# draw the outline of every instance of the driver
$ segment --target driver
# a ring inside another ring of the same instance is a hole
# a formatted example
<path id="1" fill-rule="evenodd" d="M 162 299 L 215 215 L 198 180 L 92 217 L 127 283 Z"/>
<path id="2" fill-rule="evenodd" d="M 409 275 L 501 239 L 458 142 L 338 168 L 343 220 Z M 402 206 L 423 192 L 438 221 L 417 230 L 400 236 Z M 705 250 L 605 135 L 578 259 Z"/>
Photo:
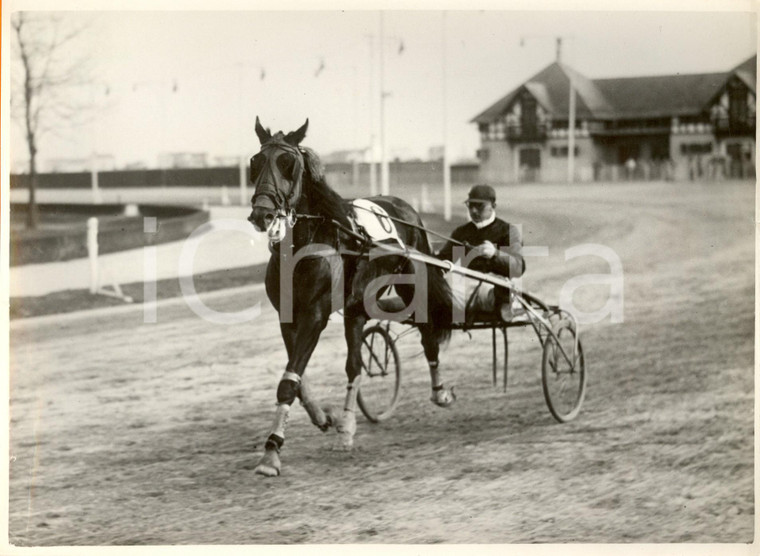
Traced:
<path id="1" fill-rule="evenodd" d="M 438 253 L 438 258 L 451 261 L 472 270 L 506 277 L 512 279 L 521 277 L 525 269 L 525 264 L 522 254 L 522 240 L 519 228 L 496 217 L 496 192 L 490 185 L 477 185 L 472 187 L 465 202 L 468 208 L 470 222 L 456 228 L 451 236 L 454 241 L 448 241 Z M 454 315 L 465 315 L 465 310 L 492 313 L 498 310 L 501 318 L 508 321 L 512 316 L 509 290 L 466 277 L 453 277 L 451 271 L 447 276 L 452 287 Z"/>

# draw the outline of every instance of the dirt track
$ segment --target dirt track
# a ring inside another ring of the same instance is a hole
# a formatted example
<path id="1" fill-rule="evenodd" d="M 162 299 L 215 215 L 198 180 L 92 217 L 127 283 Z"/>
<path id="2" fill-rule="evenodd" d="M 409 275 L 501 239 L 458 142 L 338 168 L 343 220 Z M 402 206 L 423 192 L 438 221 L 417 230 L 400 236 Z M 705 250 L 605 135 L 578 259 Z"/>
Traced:
<path id="1" fill-rule="evenodd" d="M 505 217 L 522 223 L 527 245 L 549 245 L 549 258 L 530 258 L 525 287 L 553 303 L 567 278 L 590 272 L 608 272 L 607 265 L 588 257 L 564 262 L 564 249 L 587 241 L 612 247 L 621 258 L 625 273 L 625 323 L 586 325 L 583 337 L 590 376 L 587 400 L 577 422 L 556 425 L 541 398 L 539 346 L 528 329 L 511 333 L 511 388 L 506 395 L 490 386 L 490 333 L 456 334 L 441 358 L 445 380 L 456 385 L 459 401 L 451 411 L 431 405 L 426 366 L 411 338 L 401 348 L 406 353 L 402 402 L 390 422 L 374 426 L 360 418 L 356 449 L 350 454 L 330 450 L 335 433 L 321 434 L 298 406 L 291 414 L 280 479 L 265 479 L 252 473 L 274 410 L 275 388 L 286 362 L 275 317 L 259 288 L 214 299 L 213 308 L 233 312 L 261 300 L 263 315 L 249 324 L 226 326 L 207 323 L 180 303 L 159 307 L 157 324 L 143 324 L 141 311 L 43 323 L 15 322 L 11 331 L 10 542 L 17 545 L 337 543 L 752 542 L 754 515 L 753 474 L 754 192 L 752 183 L 517 188 Z M 342 327 L 337 322 L 328 327 L 307 371 L 318 396 L 326 402 L 340 404 L 344 389 Z M 577 291 L 576 306 L 589 312 L 605 303 L 607 289 L 587 287 Z"/>

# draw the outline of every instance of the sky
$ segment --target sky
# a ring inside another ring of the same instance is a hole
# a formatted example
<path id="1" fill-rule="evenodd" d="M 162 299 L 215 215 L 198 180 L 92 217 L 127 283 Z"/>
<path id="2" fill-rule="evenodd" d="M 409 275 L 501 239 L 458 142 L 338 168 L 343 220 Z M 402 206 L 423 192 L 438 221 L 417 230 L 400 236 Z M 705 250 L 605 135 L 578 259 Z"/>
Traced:
<path id="1" fill-rule="evenodd" d="M 480 141 L 477 129 L 470 119 L 556 59 L 555 38 L 563 37 L 562 60 L 589 78 L 726 71 L 757 52 L 756 13 L 736 11 L 522 11 L 508 10 L 449 11 L 431 10 L 211 11 L 182 9 L 182 2 L 173 2 L 171 11 L 75 11 L 64 14 L 69 20 L 87 22 L 86 30 L 71 47 L 71 57 L 88 52 L 88 82 L 75 93 L 92 107 L 89 122 L 44 135 L 38 155 L 42 162 L 57 158 L 89 158 L 92 152 L 113 156 L 117 166 L 139 163 L 155 168 L 161 152 L 205 152 L 209 157 L 250 156 L 259 149 L 254 130 L 256 116 L 273 131 L 297 129 L 308 117 L 309 129 L 305 143 L 321 154 L 347 149 L 367 149 L 373 139 L 379 160 L 382 128 L 389 158 L 427 158 L 430 148 L 446 143 L 451 160 L 474 159 Z M 13 163 L 27 156 L 19 125 L 11 125 L 10 150 Z M 385 92 L 383 127 L 380 116 L 380 81 Z M 736 6 L 752 8 L 752 3 L 732 3 Z"/>

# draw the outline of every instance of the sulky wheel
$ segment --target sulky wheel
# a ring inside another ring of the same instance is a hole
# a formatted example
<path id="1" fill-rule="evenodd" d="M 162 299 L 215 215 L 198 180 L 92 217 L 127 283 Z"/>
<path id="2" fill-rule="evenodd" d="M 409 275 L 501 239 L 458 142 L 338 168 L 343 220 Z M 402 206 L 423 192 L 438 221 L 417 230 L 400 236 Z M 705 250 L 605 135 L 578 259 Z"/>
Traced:
<path id="1" fill-rule="evenodd" d="M 387 329 L 380 325 L 375 325 L 363 331 L 361 352 L 362 362 L 362 375 L 357 400 L 359 407 L 368 420 L 374 423 L 380 422 L 389 418 L 397 405 L 399 399 L 401 379 L 401 371 L 399 355 L 394 342 Z"/>
<path id="2" fill-rule="evenodd" d="M 576 329 L 570 320 L 562 319 L 554 326 L 553 331 L 558 340 L 562 350 L 559 349 L 557 342 L 552 336 L 548 335 L 543 347 L 542 368 L 542 383 L 545 398 L 550 411 L 557 421 L 565 423 L 573 419 L 578 415 L 585 396 L 586 386 L 585 358 L 580 340 L 578 340 L 576 349 Z"/>

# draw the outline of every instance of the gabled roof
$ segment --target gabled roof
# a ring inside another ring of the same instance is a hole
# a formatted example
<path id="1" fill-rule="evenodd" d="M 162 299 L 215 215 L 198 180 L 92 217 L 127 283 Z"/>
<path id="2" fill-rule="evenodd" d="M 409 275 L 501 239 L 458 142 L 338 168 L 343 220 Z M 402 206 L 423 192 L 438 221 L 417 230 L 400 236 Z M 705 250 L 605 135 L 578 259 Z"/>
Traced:
<path id="1" fill-rule="evenodd" d="M 733 69 L 732 72 L 736 74 L 753 92 L 756 92 L 757 74 L 757 55 L 754 55 Z"/>
<path id="2" fill-rule="evenodd" d="M 576 103 L 576 114 L 578 118 L 601 117 L 596 113 L 605 114 L 613 110 L 603 95 L 595 88 L 594 83 L 566 65 L 554 62 L 525 82 L 525 84 L 513 90 L 473 119 L 476 123 L 488 123 L 504 114 L 509 108 L 523 86 L 536 97 L 537 101 L 547 110 L 555 115 L 569 113 L 569 87 L 571 75 L 577 92 Z"/>
<path id="3" fill-rule="evenodd" d="M 742 71 L 747 72 L 751 75 L 756 79 L 757 75 L 757 55 L 755 54 L 731 70 L 734 71 Z"/>
<path id="4" fill-rule="evenodd" d="M 567 117 L 569 110 L 569 85 L 571 77 L 576 91 L 576 117 L 597 119 L 652 118 L 696 114 L 704 110 L 726 83 L 730 76 L 735 74 L 749 86 L 752 91 L 756 91 L 757 59 L 756 54 L 730 71 L 715 73 L 598 79 L 592 80 L 587 78 L 568 66 L 556 62 L 551 64 L 503 97 L 470 121 L 477 123 L 488 123 L 502 116 L 508 109 L 524 86 L 548 112 L 557 117 Z"/>
<path id="5" fill-rule="evenodd" d="M 730 73 L 720 73 L 640 77 L 594 80 L 596 84 L 614 104 L 617 118 L 649 118 L 697 114 L 703 110 L 726 82 Z"/>
<path id="6" fill-rule="evenodd" d="M 528 91 L 537 101 L 541 106 L 551 113 L 553 113 L 557 111 L 552 101 L 547 87 L 542 83 L 532 81 L 525 84 L 524 86 Z"/>
<path id="7" fill-rule="evenodd" d="M 576 103 L 584 102 L 593 116 L 599 118 L 612 117 L 615 113 L 615 109 L 602 90 L 598 88 L 595 82 L 587 78 L 568 66 L 561 65 L 567 75 L 571 77 L 577 96 Z M 564 96 L 566 101 L 562 109 L 562 114 L 569 113 L 569 89 Z M 576 112 L 577 115 L 581 113 Z"/>

